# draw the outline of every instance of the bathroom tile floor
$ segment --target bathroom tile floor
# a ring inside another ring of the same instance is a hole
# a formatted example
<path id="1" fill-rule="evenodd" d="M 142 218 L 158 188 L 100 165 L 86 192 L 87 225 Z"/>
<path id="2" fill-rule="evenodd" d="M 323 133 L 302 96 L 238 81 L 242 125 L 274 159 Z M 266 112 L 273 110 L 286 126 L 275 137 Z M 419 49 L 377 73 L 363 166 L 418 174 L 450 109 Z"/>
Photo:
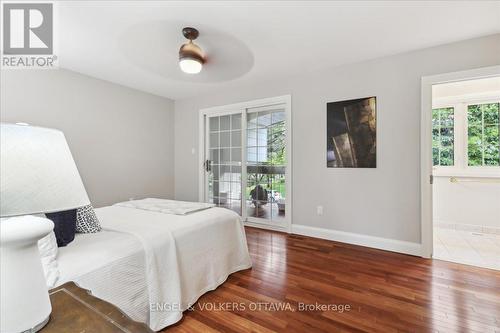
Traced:
<path id="1" fill-rule="evenodd" d="M 450 229 L 434 227 L 434 251 L 433 258 L 448 261 L 464 264 L 493 269 L 500 270 L 500 235 L 468 231 Z"/>

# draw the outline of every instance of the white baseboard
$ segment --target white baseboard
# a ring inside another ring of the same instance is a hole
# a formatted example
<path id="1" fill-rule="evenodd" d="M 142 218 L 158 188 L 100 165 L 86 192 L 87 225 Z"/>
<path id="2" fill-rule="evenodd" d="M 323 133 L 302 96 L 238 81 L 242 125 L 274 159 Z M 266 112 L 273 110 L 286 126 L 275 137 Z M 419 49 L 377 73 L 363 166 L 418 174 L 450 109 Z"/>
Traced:
<path id="1" fill-rule="evenodd" d="M 447 229 L 462 231 L 476 232 L 488 234 L 496 234 L 500 235 L 500 227 L 489 226 L 485 226 L 461 223 L 451 222 L 440 220 L 434 220 L 434 226 L 437 227 Z"/>
<path id="2" fill-rule="evenodd" d="M 384 250 L 407 254 L 418 256 L 421 256 L 421 243 L 416 243 L 403 241 L 372 236 L 347 232 L 321 228 L 313 227 L 302 225 L 292 224 L 292 233 L 295 234 L 335 241 L 374 248 Z"/>
<path id="3" fill-rule="evenodd" d="M 246 226 L 257 228 L 261 229 L 270 230 L 288 233 L 288 230 L 286 226 L 276 225 L 272 225 L 263 223 L 259 223 L 251 221 L 245 221 L 242 223 Z"/>

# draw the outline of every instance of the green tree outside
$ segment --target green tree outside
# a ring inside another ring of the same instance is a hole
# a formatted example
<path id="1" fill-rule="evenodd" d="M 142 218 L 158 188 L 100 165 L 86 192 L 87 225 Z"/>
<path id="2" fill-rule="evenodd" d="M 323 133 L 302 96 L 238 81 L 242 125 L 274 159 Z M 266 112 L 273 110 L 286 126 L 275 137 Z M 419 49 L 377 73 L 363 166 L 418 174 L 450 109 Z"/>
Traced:
<path id="1" fill-rule="evenodd" d="M 487 103 L 483 104 L 469 105 L 467 110 L 468 128 L 468 166 L 500 166 L 500 140 L 499 133 L 500 103 Z"/>
<path id="2" fill-rule="evenodd" d="M 434 166 L 454 166 L 454 107 L 448 107 L 446 108 L 441 108 L 433 109 L 432 113 L 433 137 L 432 141 L 433 161 Z"/>

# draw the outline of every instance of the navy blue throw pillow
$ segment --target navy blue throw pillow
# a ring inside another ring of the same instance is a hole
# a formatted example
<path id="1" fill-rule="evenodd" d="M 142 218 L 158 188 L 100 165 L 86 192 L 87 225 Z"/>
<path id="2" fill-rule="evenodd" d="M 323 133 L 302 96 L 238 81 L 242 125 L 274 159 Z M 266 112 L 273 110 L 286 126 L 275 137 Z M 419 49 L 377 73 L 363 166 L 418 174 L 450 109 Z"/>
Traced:
<path id="1" fill-rule="evenodd" d="M 74 240 L 76 229 L 76 216 L 77 212 L 76 208 L 71 210 L 64 211 L 58 212 L 45 214 L 47 218 L 53 221 L 54 225 L 54 231 L 56 238 L 58 247 L 63 247 L 65 246 Z"/>

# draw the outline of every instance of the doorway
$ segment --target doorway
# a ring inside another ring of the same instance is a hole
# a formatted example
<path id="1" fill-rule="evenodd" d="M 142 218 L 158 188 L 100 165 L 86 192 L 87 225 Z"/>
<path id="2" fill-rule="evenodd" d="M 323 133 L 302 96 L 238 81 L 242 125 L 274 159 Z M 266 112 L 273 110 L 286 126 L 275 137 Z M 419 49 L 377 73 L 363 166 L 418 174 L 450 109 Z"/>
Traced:
<path id="1" fill-rule="evenodd" d="M 422 84 L 423 101 L 422 116 L 422 181 L 428 180 L 426 184 L 422 183 L 422 232 L 423 256 L 465 264 L 495 269 L 500 269 L 500 116 L 500 69 L 496 67 L 464 72 L 447 74 L 423 79 Z"/>
<path id="2" fill-rule="evenodd" d="M 212 203 L 220 207 L 231 209 L 240 215 L 246 225 L 289 232 L 291 223 L 291 155 L 290 96 L 282 96 L 273 98 L 258 100 L 200 110 L 200 159 L 202 167 L 200 171 L 200 201 Z"/>

